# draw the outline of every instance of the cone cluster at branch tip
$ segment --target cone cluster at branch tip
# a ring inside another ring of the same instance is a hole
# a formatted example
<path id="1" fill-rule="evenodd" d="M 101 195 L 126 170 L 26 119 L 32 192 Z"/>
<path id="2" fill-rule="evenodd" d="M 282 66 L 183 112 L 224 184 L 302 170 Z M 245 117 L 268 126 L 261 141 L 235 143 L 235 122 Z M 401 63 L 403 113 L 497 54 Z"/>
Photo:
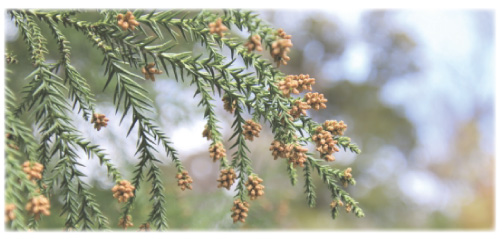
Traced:
<path id="1" fill-rule="evenodd" d="M 305 90 L 307 90 L 311 91 L 313 87 L 311 86 L 315 84 L 315 80 L 314 78 L 310 78 L 308 74 L 304 75 L 305 74 L 302 74 L 298 75 L 287 75 L 283 80 L 279 81 L 278 86 L 279 88 L 282 92 L 285 97 L 289 97 L 291 93 L 296 94 L 298 94 Z"/>
<path id="2" fill-rule="evenodd" d="M 306 110 L 310 109 L 311 107 L 307 102 L 299 101 L 301 100 L 296 100 L 288 113 L 294 118 L 298 118 L 302 115 L 306 116 L 307 114 Z"/>
<path id="3" fill-rule="evenodd" d="M 148 223 L 141 224 L 139 228 L 139 231 L 146 231 L 144 232 L 149 231 L 151 230 L 150 227 L 150 223 L 146 222 Z"/>
<path id="4" fill-rule="evenodd" d="M 94 128 L 100 131 L 101 127 L 106 127 L 109 120 L 104 114 L 94 113 L 91 120 L 91 123 L 94 123 Z"/>
<path id="5" fill-rule="evenodd" d="M 224 32 L 228 30 L 228 28 L 222 23 L 222 19 L 220 18 L 219 18 L 214 22 L 209 23 L 210 32 L 211 34 L 215 33 L 222 37 L 224 36 Z"/>
<path id="6" fill-rule="evenodd" d="M 22 165 L 23 169 L 22 169 L 27 175 L 28 179 L 34 181 L 35 179 L 39 180 L 42 179 L 42 173 L 44 169 L 44 166 L 41 164 L 37 162 L 31 163 L 29 161 L 25 161 Z"/>
<path id="7" fill-rule="evenodd" d="M 290 47 L 294 46 L 293 45 L 291 41 L 291 35 L 287 35 L 284 31 L 283 29 L 279 29 L 278 32 L 279 39 L 273 42 L 271 46 L 270 52 L 274 60 L 277 64 L 278 68 L 281 64 L 286 65 L 290 58 L 290 57 L 286 55 L 290 52 Z"/>
<path id="8" fill-rule="evenodd" d="M 113 196 L 115 198 L 117 198 L 119 203 L 123 202 L 127 202 L 130 198 L 134 196 L 134 192 L 135 188 L 129 181 L 125 180 L 122 180 L 112 188 Z"/>
<path id="9" fill-rule="evenodd" d="M 220 142 L 218 142 L 210 146 L 209 151 L 211 160 L 212 158 L 214 163 L 215 162 L 220 159 L 226 156 L 226 151 L 222 143 Z"/>
<path id="10" fill-rule="evenodd" d="M 123 227 L 121 228 L 127 229 L 127 227 L 131 227 L 133 226 L 132 219 L 131 215 L 126 215 L 124 219 L 124 217 L 121 217 L 119 220 L 118 226 Z"/>
<path id="11" fill-rule="evenodd" d="M 324 128 L 325 130 L 330 132 L 331 134 L 340 136 L 344 134 L 344 132 L 347 128 L 347 126 L 344 122 L 344 121 L 337 122 L 336 120 L 329 120 L 324 122 Z"/>
<path id="12" fill-rule="evenodd" d="M 257 123 L 252 120 L 247 120 L 244 125 L 243 127 L 244 131 L 243 131 L 245 138 L 246 139 L 252 141 L 254 140 L 254 137 L 259 137 L 259 134 L 262 128 L 262 126 L 258 123 Z"/>
<path id="13" fill-rule="evenodd" d="M 237 101 L 236 100 L 232 100 L 232 102 L 229 98 L 228 95 L 225 94 L 222 99 L 222 100 L 224 103 L 224 109 L 229 112 L 232 113 L 233 113 L 236 108 Z"/>
<path id="14" fill-rule="evenodd" d="M 352 173 L 351 175 L 352 169 L 353 168 L 348 167 L 350 168 L 345 169 L 344 171 L 344 175 L 345 179 L 349 180 L 350 179 L 352 178 Z"/>
<path id="15" fill-rule="evenodd" d="M 249 40 L 243 45 L 248 48 L 248 52 L 251 52 L 255 50 L 257 51 L 261 51 L 263 50 L 261 42 L 261 38 L 258 34 L 250 36 Z"/>
<path id="16" fill-rule="evenodd" d="M 274 160 L 276 160 L 278 158 L 287 158 L 288 153 L 288 149 L 286 145 L 279 141 L 275 140 L 271 143 L 270 151 L 272 151 L 272 155 L 274 156 Z"/>
<path id="17" fill-rule="evenodd" d="M 204 129 L 202 133 L 202 136 L 207 138 L 207 140 L 211 140 L 212 138 L 211 134 L 211 130 L 209 128 L 207 124 L 206 124 Z"/>
<path id="18" fill-rule="evenodd" d="M 244 202 L 239 201 L 241 200 L 234 200 L 234 205 L 231 210 L 232 211 L 232 215 L 231 216 L 233 220 L 233 223 L 235 223 L 239 221 L 243 223 L 244 223 L 246 218 L 247 218 L 249 209 L 249 203 L 244 201 Z"/>
<path id="19" fill-rule="evenodd" d="M 338 206 L 344 206 L 343 202 L 340 200 L 333 200 L 330 205 L 332 209 L 333 208 L 334 208 Z"/>
<path id="20" fill-rule="evenodd" d="M 193 181 L 191 177 L 189 176 L 187 171 L 186 170 L 179 173 L 177 173 L 176 177 L 178 180 L 178 186 L 180 186 L 181 190 L 184 191 L 185 189 L 189 189 L 192 190 L 192 185 L 190 184 L 194 182 Z"/>
<path id="21" fill-rule="evenodd" d="M 230 188 L 233 184 L 236 178 L 237 177 L 233 168 L 228 168 L 230 169 L 223 169 L 220 171 L 220 175 L 218 179 L 217 180 L 218 183 L 219 181 L 218 188 L 224 187 L 228 190 L 230 190 Z"/>
<path id="22" fill-rule="evenodd" d="M 262 190 L 266 187 L 261 184 L 263 181 L 262 179 L 255 175 L 250 175 L 248 178 L 248 180 L 245 185 L 247 190 L 248 190 L 248 195 L 252 201 L 253 200 L 257 199 L 260 196 L 264 195 L 264 190 Z"/>
<path id="23" fill-rule="evenodd" d="M 334 156 L 330 155 L 332 154 L 339 151 L 338 147 L 335 145 L 338 143 L 337 140 L 334 140 L 332 135 L 330 132 L 323 129 L 321 125 L 316 129 L 316 133 L 312 136 L 312 140 L 316 143 L 316 147 L 317 151 L 319 151 L 324 159 L 329 162 L 329 161 L 333 161 L 335 160 Z"/>
<path id="24" fill-rule="evenodd" d="M 287 146 L 287 150 L 286 157 L 288 158 L 289 162 L 289 163 L 293 163 L 293 166 L 297 166 L 304 167 L 304 163 L 307 161 L 307 157 L 306 153 L 309 149 L 299 146 L 301 145 L 293 145 L 291 144 Z"/>
<path id="25" fill-rule="evenodd" d="M 141 69 L 141 70 L 144 75 L 146 80 L 150 80 L 155 81 L 155 74 L 160 74 L 164 73 L 162 71 L 155 68 L 155 63 L 152 62 L 152 63 L 147 64 L 146 66 Z"/>
<path id="26" fill-rule="evenodd" d="M 326 108 L 326 105 L 327 99 L 325 99 L 323 94 L 309 92 L 305 94 L 304 99 L 313 109 L 317 110 Z"/>
<path id="27" fill-rule="evenodd" d="M 16 208 L 15 204 L 6 204 L 5 207 L 5 223 L 6 223 L 15 219 L 16 217 L 14 211 Z"/>
<path id="28" fill-rule="evenodd" d="M 135 21 L 135 17 L 130 10 L 125 15 L 124 17 L 124 14 L 118 14 L 117 17 L 117 23 L 120 28 L 122 28 L 122 30 L 126 30 L 128 29 L 135 30 L 135 27 L 139 26 L 139 23 L 136 19 Z"/>
<path id="29" fill-rule="evenodd" d="M 50 214 L 50 203 L 48 199 L 43 195 L 39 195 L 29 200 L 25 208 L 27 212 L 34 215 L 35 219 L 39 219 L 41 213 L 47 216 L 51 215 Z"/>

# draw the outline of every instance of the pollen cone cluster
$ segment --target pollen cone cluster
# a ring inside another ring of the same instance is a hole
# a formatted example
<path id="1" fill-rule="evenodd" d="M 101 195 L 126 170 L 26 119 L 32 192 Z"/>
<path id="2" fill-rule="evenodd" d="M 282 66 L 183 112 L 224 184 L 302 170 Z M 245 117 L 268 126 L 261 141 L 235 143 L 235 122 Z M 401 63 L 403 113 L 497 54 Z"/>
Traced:
<path id="1" fill-rule="evenodd" d="M 235 200 L 234 203 L 234 205 L 231 210 L 232 211 L 232 215 L 231 216 L 233 220 L 233 223 L 236 223 L 238 221 L 244 223 L 246 218 L 247 218 L 249 209 L 249 203 L 245 202 L 246 201 L 242 202 L 239 200 Z"/>
<path id="2" fill-rule="evenodd" d="M 287 146 L 283 143 L 279 141 L 275 140 L 271 143 L 270 151 L 272 151 L 272 155 L 274 156 L 274 160 L 276 160 L 278 158 L 287 158 L 288 150 Z"/>
<path id="3" fill-rule="evenodd" d="M 148 223 L 141 224 L 139 228 L 139 231 L 150 231 L 150 223 L 146 222 Z"/>
<path id="4" fill-rule="evenodd" d="M 248 52 L 254 51 L 254 50 L 258 51 L 262 51 L 263 49 L 261 43 L 261 39 L 260 35 L 256 34 L 257 35 L 253 35 L 249 38 L 248 42 L 247 42 L 243 45 L 248 48 Z"/>
<path id="5" fill-rule="evenodd" d="M 121 180 L 119 183 L 112 188 L 113 196 L 115 198 L 117 198 L 119 203 L 123 202 L 127 202 L 129 198 L 133 197 L 134 195 L 135 186 L 132 185 L 129 181 L 125 180 Z"/>
<path id="6" fill-rule="evenodd" d="M 228 30 L 228 28 L 222 23 L 222 19 L 220 18 L 219 18 L 214 22 L 209 23 L 210 32 L 211 34 L 215 33 L 222 37 L 224 36 L 224 32 Z"/>
<path id="7" fill-rule="evenodd" d="M 343 135 L 345 130 L 347 129 L 347 125 L 342 121 L 338 122 L 335 120 L 329 120 L 324 122 L 324 129 L 328 131 L 333 135 L 337 135 L 339 136 Z"/>
<path id="8" fill-rule="evenodd" d="M 106 127 L 109 120 L 104 114 L 102 114 L 94 113 L 91 120 L 91 123 L 94 123 L 94 128 L 100 131 L 101 127 Z"/>
<path id="9" fill-rule="evenodd" d="M 213 160 L 213 162 L 215 162 L 220 159 L 226 156 L 226 151 L 224 148 L 222 143 L 220 142 L 219 142 L 210 146 L 209 150 L 210 156 Z"/>
<path id="10" fill-rule="evenodd" d="M 312 85 L 316 83 L 314 78 L 310 78 L 309 75 L 299 74 L 301 75 L 288 75 L 282 80 L 278 83 L 278 87 L 282 92 L 284 96 L 289 97 L 291 93 L 296 94 L 298 94 L 305 90 L 307 90 L 311 91 L 312 89 Z"/>
<path id="11" fill-rule="evenodd" d="M 247 177 L 249 178 L 245 185 L 247 190 L 248 190 L 248 196 L 249 196 L 251 200 L 253 200 L 257 199 L 257 197 L 264 195 L 264 190 L 262 190 L 266 187 L 260 184 L 264 181 L 262 179 L 255 175 Z"/>
<path id="12" fill-rule="evenodd" d="M 118 225 L 123 228 L 126 229 L 128 228 L 126 227 L 131 227 L 133 226 L 132 219 L 131 215 L 126 215 L 125 218 L 123 217 L 120 218 L 119 221 Z"/>
<path id="13" fill-rule="evenodd" d="M 333 200 L 330 205 L 332 209 L 333 208 L 334 208 L 338 206 L 344 206 L 343 202 L 340 200 Z"/>
<path id="14" fill-rule="evenodd" d="M 220 175 L 218 179 L 216 180 L 219 182 L 218 187 L 219 188 L 223 187 L 229 190 L 230 190 L 230 188 L 233 184 L 236 178 L 237 177 L 233 168 L 228 168 L 230 169 L 223 169 L 220 171 Z"/>
<path id="15" fill-rule="evenodd" d="M 293 106 L 292 106 L 290 111 L 288 112 L 294 119 L 299 118 L 302 114 L 306 116 L 307 112 L 305 111 L 311 108 L 311 107 L 308 102 L 305 102 L 298 100 L 296 101 L 295 101 Z"/>
<path id="16" fill-rule="evenodd" d="M 306 162 L 307 158 L 306 151 L 307 153 L 308 149 L 300 146 L 301 145 L 288 145 L 287 155 L 287 159 L 288 157 L 290 163 L 294 163 L 292 164 L 296 167 L 297 166 L 304 167 L 304 163 Z"/>
<path id="17" fill-rule="evenodd" d="M 312 140 L 316 143 L 317 151 L 319 151 L 326 161 L 333 161 L 335 160 L 334 156 L 330 155 L 332 154 L 339 151 L 339 150 L 336 145 L 337 141 L 333 139 L 333 137 L 331 133 L 325 130 L 320 126 L 316 129 L 316 134 L 312 135 Z"/>
<path id="18" fill-rule="evenodd" d="M 279 29 L 278 32 L 279 39 L 275 41 L 272 43 L 270 52 L 274 60 L 277 64 L 277 68 L 278 66 L 279 68 L 280 64 L 287 65 L 287 61 L 289 61 L 290 57 L 286 55 L 290 52 L 290 47 L 294 46 L 293 45 L 291 41 L 291 35 L 287 35 L 284 31 L 283 29 Z"/>
<path id="19" fill-rule="evenodd" d="M 186 170 L 179 173 L 177 173 L 176 177 L 178 180 L 178 187 L 179 185 L 182 191 L 183 191 L 186 189 L 192 189 L 192 187 L 191 183 L 193 183 L 193 181 L 191 177 L 189 176 L 187 171 Z"/>
<path id="20" fill-rule="evenodd" d="M 305 94 L 304 99 L 313 109 L 317 110 L 326 108 L 326 105 L 327 99 L 325 99 L 323 94 L 309 92 Z"/>
<path id="21" fill-rule="evenodd" d="M 125 16 L 122 14 L 118 14 L 117 17 L 117 22 L 118 26 L 122 28 L 123 30 L 132 29 L 130 30 L 135 30 L 135 27 L 139 26 L 139 22 L 135 20 L 135 17 L 130 10 L 125 14 Z"/>
<path id="22" fill-rule="evenodd" d="M 155 63 L 150 63 L 141 69 L 141 70 L 144 75 L 146 80 L 150 80 L 155 81 L 155 74 L 162 74 L 163 72 L 155 68 Z"/>
<path id="23" fill-rule="evenodd" d="M 6 204 L 5 207 L 5 221 L 6 223 L 15 219 L 16 216 L 15 215 L 14 211 L 16 208 L 15 204 Z"/>
<path id="24" fill-rule="evenodd" d="M 222 100 L 224 103 L 224 109 L 229 112 L 232 113 L 233 113 L 236 107 L 237 102 L 235 101 L 237 100 L 232 100 L 232 102 L 229 101 L 231 101 L 228 96 L 229 95 L 224 95 L 222 99 Z"/>
<path id="25" fill-rule="evenodd" d="M 25 208 L 27 212 L 34 215 L 37 220 L 40 216 L 40 214 L 45 214 L 43 215 L 49 216 L 50 214 L 50 203 L 48 199 L 44 196 L 43 195 L 39 195 L 29 200 Z"/>
<path id="26" fill-rule="evenodd" d="M 211 132 L 209 128 L 208 129 L 208 125 L 205 125 L 205 127 L 202 133 L 203 137 L 205 137 L 208 139 L 206 140 L 210 140 L 212 139 L 211 134 Z"/>
<path id="27" fill-rule="evenodd" d="M 352 169 L 350 167 L 345 170 L 344 171 L 344 175 L 345 179 L 349 180 L 350 179 L 352 178 L 352 173 L 351 175 Z"/>
<path id="28" fill-rule="evenodd" d="M 33 180 L 37 179 L 38 180 L 42 179 L 42 174 L 44 167 L 43 165 L 37 162 L 31 163 L 29 161 L 25 161 L 22 165 L 23 169 L 21 170 L 26 173 L 29 180 Z"/>
<path id="29" fill-rule="evenodd" d="M 245 139 L 252 141 L 254 140 L 254 137 L 259 137 L 259 134 L 262 128 L 262 126 L 252 120 L 247 120 L 245 123 L 244 127 L 243 125 Z"/>

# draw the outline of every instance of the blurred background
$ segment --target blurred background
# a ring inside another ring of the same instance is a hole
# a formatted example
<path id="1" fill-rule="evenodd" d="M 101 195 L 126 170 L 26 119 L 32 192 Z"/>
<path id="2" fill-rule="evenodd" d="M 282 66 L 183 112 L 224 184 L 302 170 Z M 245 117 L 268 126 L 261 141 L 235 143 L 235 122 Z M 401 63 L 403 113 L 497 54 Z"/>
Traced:
<path id="1" fill-rule="evenodd" d="M 308 208 L 301 174 L 296 186 L 290 185 L 284 161 L 274 161 L 268 149 L 274 137 L 265 123 L 260 137 L 249 144 L 254 169 L 264 181 L 266 196 L 252 203 L 246 224 L 232 224 L 230 210 L 235 192 L 217 188 L 218 165 L 212 162 L 207 151 L 210 143 L 201 137 L 205 123 L 202 110 L 196 106 L 200 97 L 192 98 L 194 88 L 163 75 L 158 77 L 156 82 L 140 82 L 149 92 L 156 105 L 157 122 L 172 140 L 184 165 L 194 179 L 193 191 L 182 191 L 176 186 L 174 165 L 162 154 L 157 155 L 161 159 L 168 206 L 168 223 L 171 229 L 212 230 L 252 229 L 265 230 L 326 230 L 355 229 L 389 230 L 402 229 L 494 229 L 494 85 L 494 11 L 470 10 L 441 11 L 395 10 L 334 11 L 328 10 L 255 10 L 263 19 L 276 28 L 282 28 L 292 36 L 293 47 L 288 65 L 279 67 L 286 74 L 308 74 L 316 79 L 313 89 L 328 97 L 328 109 L 308 112 L 316 121 L 343 120 L 348 126 L 346 133 L 363 151 L 360 155 L 341 152 L 335 154 L 336 160 L 332 165 L 338 168 L 352 167 L 357 184 L 347 189 L 365 212 L 366 217 L 360 219 L 343 211 L 335 221 L 330 218 L 330 194 L 318 176 L 314 175 L 318 199 L 316 208 Z M 103 92 L 105 78 L 101 64 L 102 56 L 78 31 L 64 30 L 72 46 L 72 63 L 89 82 L 97 100 L 97 111 L 106 114 L 110 121 L 106 129 L 97 132 L 74 111 L 75 124 L 89 140 L 103 147 L 126 178 L 130 178 L 138 158 L 134 156 L 136 140 L 134 133 L 126 138 L 130 117 L 119 126 L 120 112 L 116 115 L 112 103 L 113 85 Z M 116 227 L 121 207 L 110 193 L 113 183 L 95 158 L 89 159 L 81 152 L 85 181 L 91 184 L 103 211 L 110 219 L 112 226 Z M 12 71 L 8 85 L 21 98 L 21 89 L 30 70 L 27 50 L 13 23 L 6 13 L 6 50 L 16 54 L 20 63 L 7 67 Z M 148 185 L 143 183 L 133 211 L 134 230 L 145 221 L 151 209 L 148 199 Z M 64 217 L 59 216 L 62 198 L 51 199 L 53 214 L 42 221 L 41 228 L 60 230 L 64 224 Z M 218 115 L 225 139 L 230 138 L 231 115 L 224 111 L 221 100 L 217 99 Z M 42 23 L 42 29 L 49 41 L 49 62 L 58 59 L 57 46 L 48 28 Z M 197 42 L 178 46 L 172 51 L 204 50 Z M 77 15 L 81 19 L 96 20 L 100 15 L 94 11 Z M 232 27 L 233 33 L 245 39 L 249 36 Z M 23 117 L 35 129 L 31 119 Z M 268 52 L 262 52 L 265 58 L 270 59 Z M 230 141 L 224 144 L 229 149 Z"/>

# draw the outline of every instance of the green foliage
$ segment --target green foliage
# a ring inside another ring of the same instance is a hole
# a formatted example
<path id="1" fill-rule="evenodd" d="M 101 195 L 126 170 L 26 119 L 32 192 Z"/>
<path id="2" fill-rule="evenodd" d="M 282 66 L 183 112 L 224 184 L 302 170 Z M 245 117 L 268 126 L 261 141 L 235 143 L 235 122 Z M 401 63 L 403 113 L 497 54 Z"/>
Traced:
<path id="1" fill-rule="evenodd" d="M 285 144 L 308 145 L 320 124 L 305 115 L 295 120 L 288 115 L 295 101 L 302 98 L 285 97 L 276 85 L 286 76 L 259 54 L 247 50 L 240 38 L 231 36 L 222 37 L 209 31 L 208 25 L 220 18 L 229 29 L 235 27 L 252 35 L 259 34 L 266 50 L 272 50 L 274 41 L 278 40 L 277 31 L 266 24 L 250 11 L 226 10 L 221 14 L 204 10 L 191 17 L 183 11 L 134 11 L 133 15 L 140 24 L 136 30 L 124 30 L 117 26 L 116 16 L 123 11 L 109 10 L 100 11 L 101 19 L 92 22 L 82 21 L 77 18 L 81 13 L 69 11 L 13 10 L 9 12 L 28 48 L 34 69 L 26 78 L 28 82 L 24 87 L 22 100 L 18 105 L 8 98 L 6 127 L 19 146 L 19 151 L 6 147 L 7 170 L 14 173 L 7 178 L 6 200 L 15 204 L 18 209 L 22 208 L 22 193 L 34 194 L 36 186 L 49 199 L 62 194 L 63 206 L 60 215 L 65 215 L 65 229 L 72 230 L 104 229 L 109 228 L 108 219 L 101 211 L 95 197 L 81 178 L 85 176 L 78 168 L 77 149 L 85 151 L 89 157 L 96 156 L 106 168 L 110 177 L 117 183 L 123 179 L 103 149 L 85 139 L 79 130 L 73 126 L 71 116 L 75 108 L 87 122 L 97 113 L 94 96 L 87 81 L 70 62 L 70 44 L 60 28 L 64 27 L 77 30 L 101 51 L 106 78 L 103 90 L 114 87 L 113 100 L 116 110 L 122 114 L 120 124 L 127 117 L 131 117 L 132 123 L 127 126 L 127 136 L 136 129 L 138 136 L 135 155 L 139 160 L 133 173 L 132 184 L 135 188 L 133 197 L 129 198 L 123 207 L 121 217 L 125 221 L 134 209 L 135 201 L 142 182 L 149 182 L 152 187 L 149 191 L 152 208 L 146 222 L 161 231 L 168 228 L 166 212 L 167 204 L 162 174 L 158 165 L 163 164 L 155 155 L 157 145 L 162 147 L 166 156 L 172 159 L 179 174 L 185 171 L 171 142 L 152 117 L 156 113 L 148 91 L 139 84 L 144 78 L 134 73 L 154 63 L 180 83 L 186 82 L 196 86 L 194 97 L 200 97 L 199 106 L 203 108 L 212 146 L 223 141 L 215 110 L 214 97 L 219 96 L 233 108 L 232 136 L 228 140 L 232 142 L 230 149 L 235 149 L 229 162 L 226 157 L 220 158 L 220 169 L 234 167 L 238 174 L 235 198 L 245 202 L 249 196 L 245 184 L 248 176 L 254 175 L 244 130 L 246 112 L 252 115 L 254 121 L 268 123 L 274 135 L 274 139 Z M 355 184 L 355 180 L 344 175 L 343 171 L 325 165 L 311 153 L 307 153 L 307 161 L 303 169 L 308 206 L 316 207 L 316 195 L 312 172 L 316 171 L 327 186 L 334 200 L 342 200 L 359 217 L 365 216 L 355 201 L 341 188 L 340 184 Z M 31 161 L 40 162 L 46 169 L 37 185 L 27 181 L 17 186 L 14 180 L 25 178 L 20 170 L 21 153 Z M 45 36 L 40 29 L 40 23 L 48 26 L 58 46 L 60 57 L 56 63 L 47 62 L 44 55 L 48 53 Z M 199 42 L 205 49 L 205 53 L 194 56 L 193 52 L 174 53 L 170 50 L 182 44 Z M 15 210 L 18 217 L 9 224 L 11 229 L 37 228 L 37 220 L 32 219 L 27 224 L 20 210 Z M 35 142 L 32 132 L 17 120 L 24 112 L 35 120 L 36 131 L 40 136 L 40 142 Z M 361 152 L 346 136 L 333 136 L 338 146 L 355 153 Z M 293 185 L 297 183 L 297 172 L 294 164 L 286 161 L 288 174 Z M 225 47 L 231 51 L 231 56 L 228 60 L 221 52 Z M 234 67 L 239 57 L 246 67 Z M 338 214 L 335 206 L 332 210 L 333 219 Z M 14 97 L 8 89 L 8 97 Z"/>

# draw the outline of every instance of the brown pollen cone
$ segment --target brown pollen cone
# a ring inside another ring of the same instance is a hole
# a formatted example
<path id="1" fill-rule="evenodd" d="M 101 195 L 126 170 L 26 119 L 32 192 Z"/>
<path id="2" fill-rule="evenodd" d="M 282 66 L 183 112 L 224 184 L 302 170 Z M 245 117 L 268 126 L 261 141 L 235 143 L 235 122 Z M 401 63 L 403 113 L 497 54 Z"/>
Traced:
<path id="1" fill-rule="evenodd" d="M 210 31 L 211 34 L 215 33 L 222 37 L 224 36 L 224 32 L 228 30 L 228 29 L 222 22 L 222 20 L 223 19 L 219 18 L 214 22 L 209 23 L 209 27 Z"/>
<path id="2" fill-rule="evenodd" d="M 119 203 L 123 202 L 127 202 L 130 198 L 134 196 L 134 192 L 135 188 L 129 181 L 125 180 L 120 180 L 112 189 L 114 199 L 115 198 L 117 198 Z"/>
<path id="3" fill-rule="evenodd" d="M 101 127 L 106 127 L 109 120 L 104 114 L 102 114 L 94 113 L 91 120 L 91 123 L 94 123 L 94 128 L 100 131 Z"/>
<path id="4" fill-rule="evenodd" d="M 42 179 L 42 173 L 44 169 L 44 166 L 41 164 L 37 162 L 31 163 L 29 161 L 25 161 L 22 165 L 22 169 L 27 175 L 28 179 L 33 181 Z"/>
<path id="5" fill-rule="evenodd" d="M 342 121 L 338 122 L 335 120 L 329 120 L 324 122 L 324 129 L 328 131 L 334 135 L 338 135 L 339 136 L 343 135 L 345 130 L 347 129 L 347 125 Z"/>
<path id="6" fill-rule="evenodd" d="M 252 201 L 253 200 L 257 199 L 260 196 L 264 195 L 264 190 L 262 190 L 266 187 L 261 184 L 263 181 L 262 179 L 255 175 L 250 175 L 248 178 L 248 180 L 245 185 L 247 190 L 248 190 L 248 195 Z"/>
<path id="7" fill-rule="evenodd" d="M 232 211 L 232 215 L 231 216 L 233 220 L 233 223 L 235 223 L 239 221 L 243 223 L 244 223 L 248 215 L 249 207 L 250 206 L 248 202 L 243 202 L 239 200 L 234 200 L 234 205 L 231 210 Z"/>
<path id="8" fill-rule="evenodd" d="M 317 110 L 326 108 L 326 105 L 327 99 L 325 99 L 323 94 L 309 92 L 305 94 L 304 99 L 313 109 Z"/>
<path id="9" fill-rule="evenodd" d="M 319 151 L 326 161 L 333 161 L 336 159 L 330 154 L 332 154 L 339 151 L 338 147 L 336 146 L 337 142 L 337 141 L 333 139 L 333 137 L 331 133 L 323 129 L 320 125 L 316 130 L 316 134 L 312 135 L 312 140 L 316 143 L 317 151 Z"/>
<path id="10" fill-rule="evenodd" d="M 307 102 L 299 101 L 301 100 L 296 100 L 288 113 L 294 118 L 298 118 L 302 115 L 306 116 L 307 114 L 306 110 L 310 109 L 311 107 Z"/>
<path id="11" fill-rule="evenodd" d="M 304 167 L 304 163 L 307 161 L 307 157 L 306 152 L 309 150 L 306 148 L 302 147 L 299 145 L 288 145 L 288 154 L 287 156 L 289 160 L 289 163 L 294 163 L 292 164 L 296 167 L 297 166 Z"/>
<path id="12" fill-rule="evenodd" d="M 228 95 L 225 94 L 222 99 L 222 100 L 224 103 L 224 109 L 229 112 L 232 113 L 233 113 L 236 107 L 237 102 L 236 100 L 232 100 L 232 102 L 229 101 L 231 101 L 228 96 Z"/>
<path id="13" fill-rule="evenodd" d="M 123 228 L 126 229 L 128 228 L 126 227 L 131 227 L 133 226 L 132 219 L 131 215 L 126 215 L 125 217 L 121 217 L 119 220 L 119 221 L 118 225 Z"/>
<path id="14" fill-rule="evenodd" d="M 160 74 L 164 73 L 162 71 L 155 68 L 155 63 L 150 63 L 141 69 L 141 70 L 144 75 L 146 80 L 152 80 L 154 83 L 155 79 L 155 74 Z"/>
<path id="15" fill-rule="evenodd" d="M 130 10 L 125 15 L 123 14 L 118 14 L 117 17 L 117 25 L 123 30 L 132 29 L 130 30 L 135 30 L 135 27 L 139 26 L 139 23 L 136 19 L 135 21 L 135 17 Z"/>
<path id="16" fill-rule="evenodd" d="M 15 219 L 16 217 L 14 211 L 16 208 L 15 204 L 6 204 L 5 207 L 5 223 L 6 223 Z"/>
<path id="17" fill-rule="evenodd" d="M 274 160 L 276 160 L 278 158 L 286 158 L 288 153 L 288 149 L 286 145 L 280 141 L 274 140 L 271 144 L 270 151 L 272 151 L 272 155 L 274 156 Z"/>
<path id="18" fill-rule="evenodd" d="M 244 127 L 243 125 L 243 131 L 245 138 L 246 139 L 252 141 L 254 140 L 254 137 L 259 137 L 259 134 L 262 128 L 262 126 L 252 120 L 247 120 L 245 123 Z"/>
<path id="19" fill-rule="evenodd" d="M 261 38 L 260 35 L 256 34 L 257 35 L 252 35 L 249 39 L 244 45 L 244 46 L 248 48 L 248 52 L 254 51 L 254 50 L 258 51 L 262 51 L 263 50 L 261 42 Z"/>
<path id="20" fill-rule="evenodd" d="M 221 142 L 219 142 L 210 146 L 209 150 L 210 156 L 213 160 L 213 162 L 215 162 L 220 159 L 226 156 L 226 151 Z"/>
<path id="21" fill-rule="evenodd" d="M 228 190 L 230 190 L 230 188 L 233 184 L 236 178 L 237 177 L 233 168 L 228 168 L 230 169 L 223 169 L 220 171 L 220 175 L 218 179 L 217 180 L 218 184 L 218 188 L 224 187 L 225 188 Z"/>
<path id="22" fill-rule="evenodd" d="M 49 216 L 50 214 L 50 203 L 48 199 L 43 195 L 38 195 L 40 196 L 36 196 L 29 200 L 25 208 L 28 213 L 33 214 L 36 220 L 40 219 L 40 214 L 45 214 L 43 215 Z"/>
<path id="23" fill-rule="evenodd" d="M 176 177 L 178 180 L 178 186 L 180 186 L 181 190 L 184 191 L 185 189 L 189 189 L 192 190 L 192 185 L 191 185 L 193 182 L 192 178 L 189 176 L 187 171 L 185 170 L 177 174 Z"/>
<path id="24" fill-rule="evenodd" d="M 294 46 L 293 45 L 291 41 L 291 35 L 287 35 L 284 31 L 283 29 L 279 29 L 278 32 L 279 39 L 273 42 L 271 46 L 270 52 L 274 60 L 277 64 L 277 68 L 278 66 L 279 68 L 280 64 L 287 65 L 287 61 L 289 61 L 290 57 L 286 55 L 290 52 L 290 47 Z"/>
<path id="25" fill-rule="evenodd" d="M 205 125 L 205 127 L 202 133 L 203 137 L 205 137 L 208 139 L 206 140 L 210 140 L 212 139 L 211 136 L 211 132 L 208 126 L 209 125 Z"/>

